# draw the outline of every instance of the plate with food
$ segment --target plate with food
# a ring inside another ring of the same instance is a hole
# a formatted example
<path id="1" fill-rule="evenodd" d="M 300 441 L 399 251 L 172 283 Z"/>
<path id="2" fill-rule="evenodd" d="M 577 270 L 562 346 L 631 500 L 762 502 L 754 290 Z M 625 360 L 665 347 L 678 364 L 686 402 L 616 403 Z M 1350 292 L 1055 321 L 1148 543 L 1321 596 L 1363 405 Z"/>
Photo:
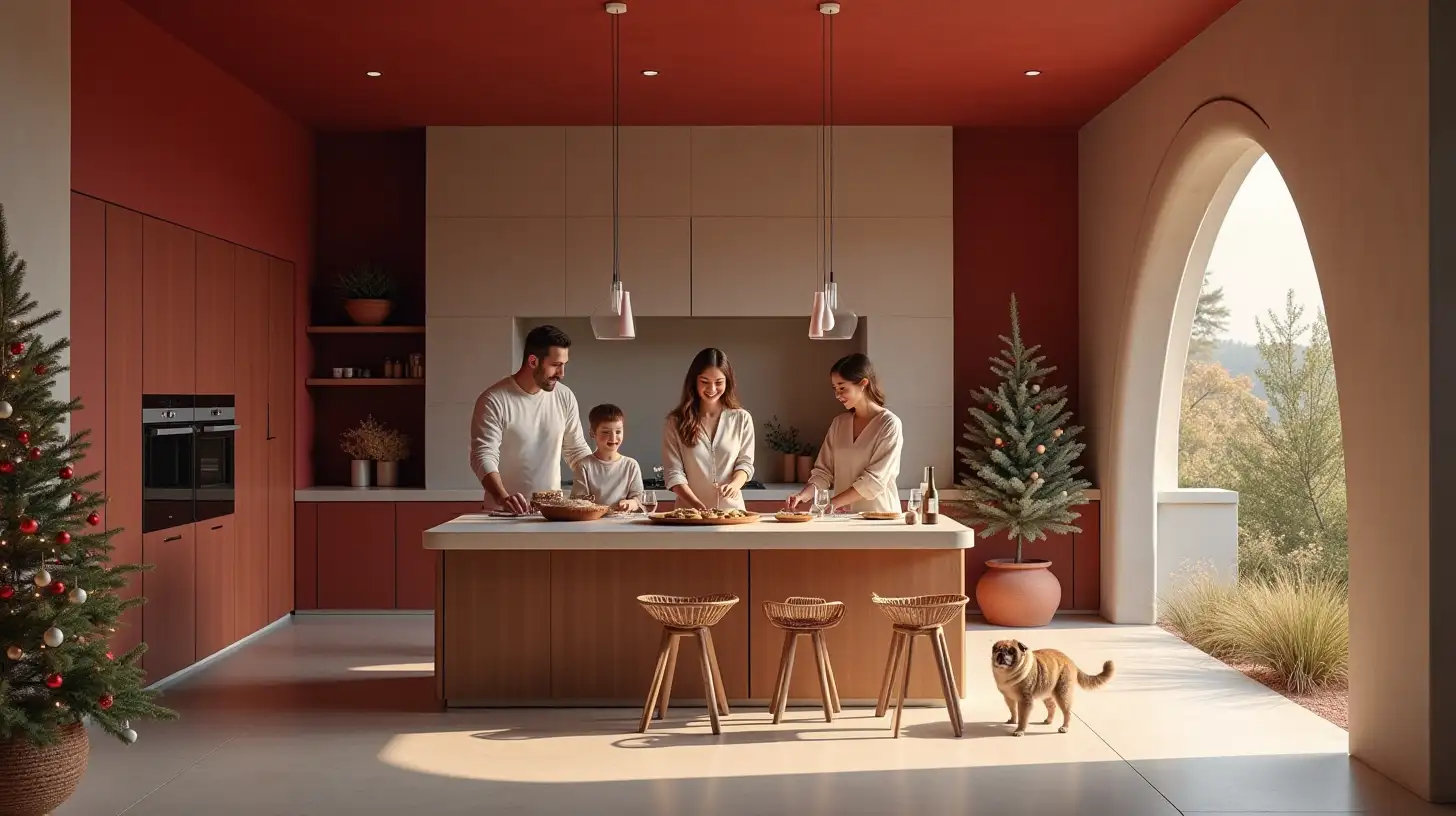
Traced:
<path id="1" fill-rule="evenodd" d="M 692 508 L 680 508 L 668 512 L 651 514 L 648 518 L 654 523 L 669 525 L 692 526 L 724 526 L 756 523 L 761 519 L 759 514 L 737 509 L 711 509 L 699 510 Z"/>
<path id="2" fill-rule="evenodd" d="M 607 506 L 598 504 L 590 499 L 555 498 L 536 505 L 538 511 L 547 521 L 595 521 L 606 515 L 611 509 Z"/>
<path id="3" fill-rule="evenodd" d="M 904 514 L 900 512 L 878 511 L 867 511 L 859 514 L 860 518 L 867 520 L 879 520 L 884 521 L 901 519 Z"/>
<path id="4" fill-rule="evenodd" d="M 774 520 L 781 523 L 806 523 L 812 521 L 814 517 L 811 513 L 806 512 L 780 511 L 774 515 Z"/>

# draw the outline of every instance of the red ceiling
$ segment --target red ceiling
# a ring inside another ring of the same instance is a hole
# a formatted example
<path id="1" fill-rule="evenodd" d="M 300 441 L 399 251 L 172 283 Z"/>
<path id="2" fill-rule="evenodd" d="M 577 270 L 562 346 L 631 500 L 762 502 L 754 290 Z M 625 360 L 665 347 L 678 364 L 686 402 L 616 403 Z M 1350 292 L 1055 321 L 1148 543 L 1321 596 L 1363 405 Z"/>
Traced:
<path id="1" fill-rule="evenodd" d="M 610 54 L 608 16 L 598 0 L 126 0 L 150 19 L 297 117 L 322 128 L 354 130 L 454 124 L 593 124 L 610 122 Z M 1238 0 L 844 0 L 836 21 L 835 122 L 853 124 L 1080 125 L 1109 104 L 1233 5 Z M 623 66 L 622 117 L 626 124 L 809 124 L 818 123 L 820 19 L 815 0 L 631 0 L 621 23 Z M 1039 78 L 1024 77 L 1028 68 L 1045 72 Z M 661 71 L 658 77 L 643 77 L 644 68 Z"/>

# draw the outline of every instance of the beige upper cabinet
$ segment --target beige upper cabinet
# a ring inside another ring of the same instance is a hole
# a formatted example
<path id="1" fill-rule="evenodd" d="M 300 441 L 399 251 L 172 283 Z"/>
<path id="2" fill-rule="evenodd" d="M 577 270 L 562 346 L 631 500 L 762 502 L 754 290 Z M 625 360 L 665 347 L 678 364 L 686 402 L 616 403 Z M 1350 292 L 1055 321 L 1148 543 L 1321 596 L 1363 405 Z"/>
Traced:
<path id="1" fill-rule="evenodd" d="M 630 294 L 634 316 L 691 316 L 693 221 L 686 217 L 625 217 L 620 222 L 622 282 Z M 612 270 L 612 221 L 610 217 L 566 218 L 566 316 L 588 316 L 605 306 L 609 295 Z"/>
<path id="2" fill-rule="evenodd" d="M 740 316 L 760 317 L 808 315 L 817 278 L 818 221 L 813 218 L 695 218 L 693 222 L 692 315 L 714 317 Z"/>
<path id="3" fill-rule="evenodd" d="M 696 217 L 814 217 L 818 211 L 818 128 L 786 125 L 782 127 L 699 127 L 692 130 L 692 214 Z"/>
<path id="4" fill-rule="evenodd" d="M 428 217 L 562 217 L 565 213 L 565 129 L 557 127 L 429 127 L 426 134 L 426 213 Z"/>
<path id="5" fill-rule="evenodd" d="M 685 217 L 691 215 L 691 129 L 686 127 L 628 127 L 620 130 L 619 153 L 620 214 L 624 217 Z M 567 217 L 609 217 L 612 213 L 612 180 L 611 127 L 572 127 L 565 130 L 566 213 Z"/>
<path id="6" fill-rule="evenodd" d="M 858 126 L 833 128 L 834 173 L 833 177 L 834 213 L 837 218 L 950 218 L 953 214 L 953 160 L 952 129 L 947 127 L 905 127 Z"/>

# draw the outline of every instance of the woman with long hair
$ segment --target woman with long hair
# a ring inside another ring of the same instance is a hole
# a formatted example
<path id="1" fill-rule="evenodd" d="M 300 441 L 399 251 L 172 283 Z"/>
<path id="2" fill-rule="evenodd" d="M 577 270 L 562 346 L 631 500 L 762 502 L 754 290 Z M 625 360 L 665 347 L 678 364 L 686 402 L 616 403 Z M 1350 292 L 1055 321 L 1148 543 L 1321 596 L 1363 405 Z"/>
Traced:
<path id="1" fill-rule="evenodd" d="M 870 359 L 861 352 L 842 357 L 831 367 L 830 380 L 836 398 L 847 410 L 832 421 L 816 460 L 808 485 L 788 502 L 790 509 L 812 499 L 814 487 L 831 491 L 831 505 L 835 508 L 847 507 L 855 512 L 899 512 L 901 508 L 897 485 L 903 441 L 901 421 L 885 405 L 885 397 Z"/>
<path id="2" fill-rule="evenodd" d="M 676 494 L 682 505 L 700 509 L 717 507 L 743 509 L 741 487 L 753 476 L 755 436 L 753 418 L 739 403 L 733 371 L 726 355 L 719 349 L 707 348 L 698 353 L 692 362 L 683 383 L 679 404 L 667 417 L 663 431 L 662 454 L 665 486 Z"/>

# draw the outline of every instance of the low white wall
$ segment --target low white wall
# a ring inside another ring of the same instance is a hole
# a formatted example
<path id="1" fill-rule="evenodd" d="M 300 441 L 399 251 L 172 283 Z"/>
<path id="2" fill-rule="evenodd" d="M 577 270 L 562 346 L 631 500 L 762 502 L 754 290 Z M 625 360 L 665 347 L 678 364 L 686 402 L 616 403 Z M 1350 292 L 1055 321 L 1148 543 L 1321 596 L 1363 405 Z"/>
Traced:
<path id="1" fill-rule="evenodd" d="M 1181 573 L 1192 567 L 1205 565 L 1213 568 L 1220 577 L 1231 581 L 1237 578 L 1238 511 L 1238 492 L 1220 489 L 1191 488 L 1162 491 L 1158 494 L 1157 523 L 1157 597 L 1161 598 L 1175 587 Z"/>

